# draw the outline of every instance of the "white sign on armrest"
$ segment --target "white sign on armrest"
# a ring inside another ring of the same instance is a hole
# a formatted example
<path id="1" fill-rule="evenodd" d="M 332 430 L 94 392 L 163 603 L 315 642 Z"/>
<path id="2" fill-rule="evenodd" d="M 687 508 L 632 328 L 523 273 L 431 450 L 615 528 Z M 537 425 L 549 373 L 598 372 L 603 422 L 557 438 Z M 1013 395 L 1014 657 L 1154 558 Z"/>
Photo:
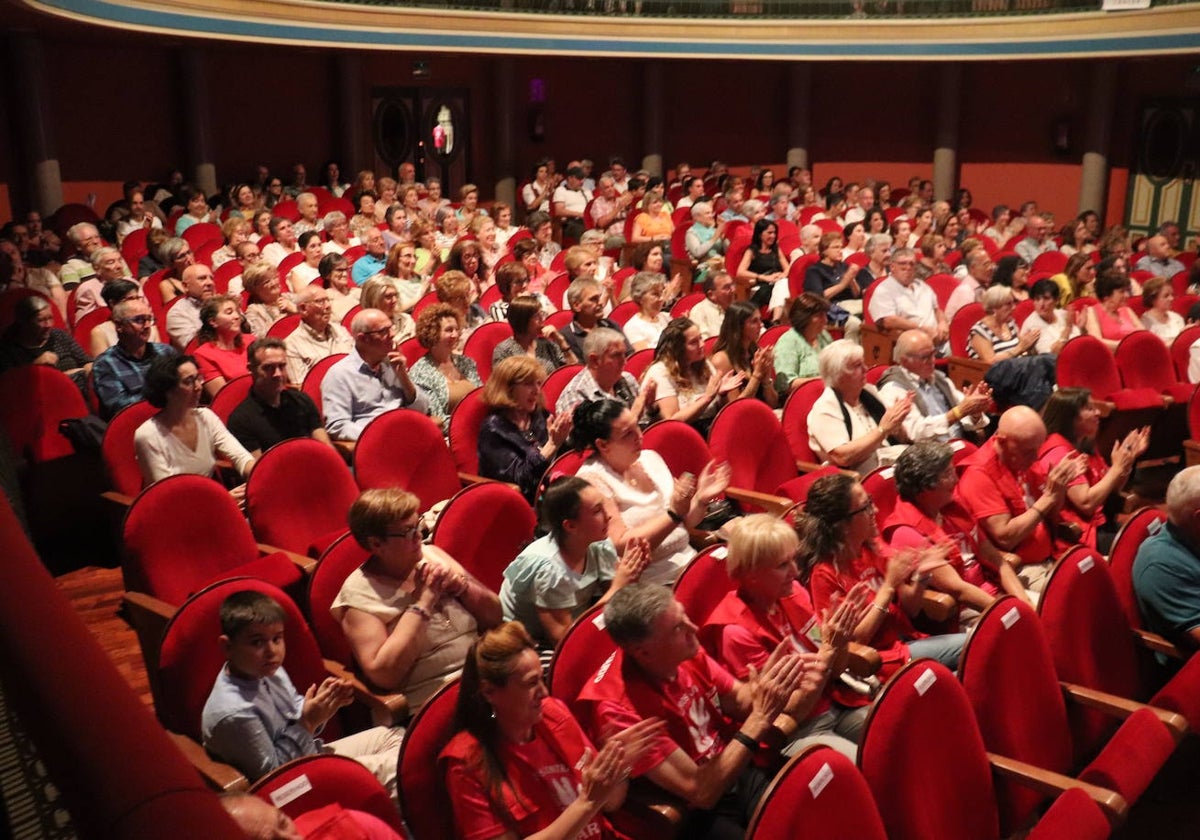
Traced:
<path id="1" fill-rule="evenodd" d="M 1088 555 L 1080 559 L 1077 564 L 1078 568 L 1081 573 L 1086 573 L 1093 569 L 1095 564 L 1092 556 Z"/>
<path id="2" fill-rule="evenodd" d="M 278 808 L 282 808 L 312 790 L 312 785 L 306 774 L 302 774 L 292 781 L 282 786 L 270 794 L 271 801 Z"/>
<path id="3" fill-rule="evenodd" d="M 820 796 L 823 791 L 833 779 L 833 772 L 829 764 L 825 762 L 822 766 L 809 782 L 808 786 L 812 796 L 815 799 Z"/>
<path id="4" fill-rule="evenodd" d="M 1019 620 L 1020 616 L 1019 610 L 1015 606 L 1011 608 L 1002 616 L 1001 621 L 1005 629 L 1010 629 Z"/>
<path id="5" fill-rule="evenodd" d="M 914 682 L 914 686 L 919 696 L 923 696 L 936 681 L 937 678 L 932 669 L 928 669 Z"/>

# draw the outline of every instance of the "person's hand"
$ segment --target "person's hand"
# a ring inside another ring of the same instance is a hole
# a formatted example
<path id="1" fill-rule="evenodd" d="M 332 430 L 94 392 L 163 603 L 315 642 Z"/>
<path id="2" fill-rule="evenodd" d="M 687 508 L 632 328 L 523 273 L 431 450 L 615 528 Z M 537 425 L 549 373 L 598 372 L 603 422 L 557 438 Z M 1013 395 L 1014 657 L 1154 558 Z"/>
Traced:
<path id="1" fill-rule="evenodd" d="M 1035 346 L 1040 336 L 1040 330 L 1035 328 L 1027 331 L 1020 335 L 1015 354 L 1019 356 L 1026 352 L 1031 348 Z"/>
<path id="2" fill-rule="evenodd" d="M 555 446 L 561 446 L 569 436 L 573 427 L 573 415 L 569 412 L 564 411 L 556 414 L 550 419 L 549 424 L 548 433 L 550 440 L 554 442 Z"/>
<path id="3" fill-rule="evenodd" d="M 715 376 L 710 376 L 708 387 L 710 393 L 725 395 L 738 390 L 743 386 L 747 378 L 745 372 L 731 369 L 719 377 Z"/>
<path id="4" fill-rule="evenodd" d="M 963 399 L 958 406 L 961 416 L 973 416 L 983 413 L 990 406 L 992 398 L 992 392 L 987 383 L 982 380 L 969 388 L 965 390 Z"/>
<path id="5" fill-rule="evenodd" d="M 1064 458 L 1050 470 L 1047 476 L 1045 487 L 1045 493 L 1061 500 L 1070 482 L 1082 474 L 1086 468 L 1086 455 L 1078 452 Z"/>
<path id="6" fill-rule="evenodd" d="M 948 557 L 953 545 L 948 541 L 934 543 L 920 550 L 916 566 L 912 573 L 911 583 L 922 586 L 927 585 L 931 577 L 933 570 L 949 564 Z"/>
<path id="7" fill-rule="evenodd" d="M 246 492 L 246 484 L 242 483 L 229 491 L 230 496 L 240 505 L 244 504 Z"/>
<path id="8" fill-rule="evenodd" d="M 619 588 L 629 583 L 636 582 L 650 561 L 651 555 L 649 543 L 643 539 L 631 538 L 627 540 L 625 550 L 616 565 L 613 580 L 613 588 Z"/>
<path id="9" fill-rule="evenodd" d="M 438 559 L 424 558 L 417 565 L 415 570 L 417 577 L 418 584 L 431 593 L 436 596 L 435 602 L 444 596 L 457 597 L 463 594 L 469 585 L 466 575 Z"/>
<path id="10" fill-rule="evenodd" d="M 556 344 L 561 349 L 565 351 L 569 349 L 569 345 L 558 329 L 550 324 L 545 324 L 542 329 L 542 336 Z"/>
<path id="11" fill-rule="evenodd" d="M 398 350 L 391 350 L 386 357 L 388 363 L 392 368 L 398 377 L 402 378 L 407 375 L 407 360 L 405 354 Z"/>
<path id="12" fill-rule="evenodd" d="M 677 272 L 671 279 L 667 285 L 664 292 L 664 301 L 672 301 L 679 297 L 682 289 L 683 281 L 682 272 Z"/>
<path id="13" fill-rule="evenodd" d="M 1114 443 L 1111 459 L 1112 466 L 1124 472 L 1130 471 L 1136 461 L 1146 450 L 1149 444 L 1149 427 L 1145 426 L 1130 432 L 1125 439 Z"/>
<path id="14" fill-rule="evenodd" d="M 756 351 L 752 361 L 752 375 L 757 376 L 760 381 L 765 381 L 770 376 L 773 364 L 773 349 L 770 347 L 760 347 Z"/>
<path id="15" fill-rule="evenodd" d="M 792 693 L 799 685 L 806 664 L 801 657 L 786 650 L 791 645 L 784 641 L 771 655 L 763 665 L 761 671 L 751 666 L 747 680 L 750 690 L 753 712 L 762 716 L 767 722 L 772 721 L 785 707 Z"/>
<path id="16" fill-rule="evenodd" d="M 905 582 L 910 579 L 920 560 L 920 554 L 912 549 L 903 549 L 892 555 L 886 566 L 884 575 L 886 584 L 896 591 Z"/>
<path id="17" fill-rule="evenodd" d="M 615 741 L 621 743 L 625 749 L 625 775 L 627 776 L 632 769 L 649 751 L 653 746 L 656 739 L 666 733 L 666 723 L 661 718 L 653 717 L 642 720 L 637 723 L 606 735 L 606 744 Z"/>
<path id="18" fill-rule="evenodd" d="M 891 437 L 902 425 L 904 418 L 908 415 L 913 403 L 915 392 L 908 392 L 885 411 L 879 422 L 879 427 L 884 433 L 885 437 Z"/>
<path id="19" fill-rule="evenodd" d="M 311 685 L 305 693 L 301 715 L 301 722 L 310 732 L 314 732 L 327 722 L 339 709 L 353 702 L 353 687 L 349 681 L 328 676 L 319 686 L 315 684 Z"/>
<path id="20" fill-rule="evenodd" d="M 696 478 L 687 472 L 675 479 L 670 505 L 671 510 L 682 518 L 686 517 L 692 499 L 696 492 L 697 484 Z"/>
<path id="21" fill-rule="evenodd" d="M 286 296 L 281 296 L 278 302 L 278 305 L 281 311 L 287 314 L 295 314 L 299 311 L 296 305 L 291 299 Z"/>
<path id="22" fill-rule="evenodd" d="M 696 494 L 702 502 L 706 504 L 714 498 L 723 493 L 728 486 L 732 470 L 727 462 L 719 462 L 714 460 L 709 462 L 703 469 L 697 481 Z"/>
<path id="23" fill-rule="evenodd" d="M 47 350 L 34 359 L 32 364 L 36 365 L 55 366 L 58 364 L 59 358 L 55 352 Z"/>
<path id="24" fill-rule="evenodd" d="M 1087 311 L 1083 306 L 1074 311 L 1073 318 L 1074 325 L 1082 331 L 1085 331 L 1087 316 Z M 1072 316 L 1068 316 L 1069 321 Z"/>
<path id="25" fill-rule="evenodd" d="M 648 377 L 642 384 L 641 389 L 644 396 L 644 405 L 648 407 L 652 405 L 655 401 L 657 386 L 657 380 Z"/>
<path id="26" fill-rule="evenodd" d="M 851 588 L 836 606 L 826 609 L 823 615 L 821 630 L 823 644 L 833 649 L 844 648 L 853 638 L 854 630 L 867 614 L 874 594 L 868 582 L 861 581 Z"/>
<path id="27" fill-rule="evenodd" d="M 613 739 L 607 742 L 599 753 L 594 753 L 590 748 L 585 750 L 581 760 L 582 767 L 579 794 L 580 799 L 597 807 L 602 807 L 628 778 L 628 771 L 631 766 L 623 742 Z"/>
<path id="28" fill-rule="evenodd" d="M 933 338 L 935 345 L 942 345 L 949 339 L 949 328 L 947 324 L 939 324 L 936 328 L 934 332 Z"/>

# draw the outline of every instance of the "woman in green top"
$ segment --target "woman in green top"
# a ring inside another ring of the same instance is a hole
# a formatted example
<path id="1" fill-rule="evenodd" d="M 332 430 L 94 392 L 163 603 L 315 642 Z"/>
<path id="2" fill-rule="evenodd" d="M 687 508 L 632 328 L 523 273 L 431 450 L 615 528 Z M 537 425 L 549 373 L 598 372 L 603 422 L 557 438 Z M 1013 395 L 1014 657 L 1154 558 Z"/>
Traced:
<path id="1" fill-rule="evenodd" d="M 831 304 L 822 296 L 806 292 L 793 300 L 787 313 L 792 329 L 781 336 L 775 346 L 774 364 L 776 373 L 776 390 L 782 394 L 788 394 L 807 381 L 819 376 L 817 359 L 820 351 L 833 341 L 827 330 L 827 314 Z"/>

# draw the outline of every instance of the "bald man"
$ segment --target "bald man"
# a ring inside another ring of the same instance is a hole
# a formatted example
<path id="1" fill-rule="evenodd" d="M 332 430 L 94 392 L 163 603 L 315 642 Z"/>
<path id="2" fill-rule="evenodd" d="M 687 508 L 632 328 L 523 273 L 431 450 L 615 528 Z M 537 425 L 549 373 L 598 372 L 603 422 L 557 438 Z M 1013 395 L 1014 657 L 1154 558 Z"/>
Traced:
<path id="1" fill-rule="evenodd" d="M 200 310 L 202 303 L 215 294 L 215 282 L 211 268 L 201 263 L 194 263 L 183 270 L 181 278 L 185 291 L 184 299 L 170 307 L 167 314 L 166 327 L 172 345 L 182 353 L 201 328 Z"/>
<path id="2" fill-rule="evenodd" d="M 1166 497 L 1167 521 L 1163 527 L 1143 542 L 1138 550 L 1133 569 L 1133 585 L 1147 628 L 1174 641 L 1189 650 L 1200 648 L 1200 466 L 1191 466 L 1179 472 L 1169 484 Z"/>
<path id="3" fill-rule="evenodd" d="M 879 397 L 886 408 L 897 402 L 910 392 L 914 394 L 913 403 L 902 424 L 907 441 L 913 443 L 925 440 L 947 441 L 953 438 L 962 438 L 987 426 L 989 421 L 986 412 L 991 402 L 991 389 L 982 381 L 968 388 L 965 393 L 957 389 L 946 375 L 935 368 L 936 351 L 932 340 L 924 330 L 907 330 L 898 337 L 894 350 L 894 363 L 883 375 L 878 383 Z"/>
<path id="4" fill-rule="evenodd" d="M 334 804 L 302 814 L 294 821 L 278 808 L 254 795 L 238 793 L 221 796 L 221 804 L 241 829 L 248 840 L 320 840 L 350 837 L 361 837 L 367 840 L 399 840 L 399 835 L 391 827 L 373 815 Z"/>
<path id="5" fill-rule="evenodd" d="M 1158 234 L 1149 238 L 1146 242 L 1146 254 L 1138 260 L 1135 266 L 1137 270 L 1147 271 L 1159 277 L 1169 280 L 1177 274 L 1186 270 L 1185 266 L 1179 261 L 1171 257 L 1171 249 L 1168 238 L 1164 235 Z"/>
<path id="6" fill-rule="evenodd" d="M 1016 406 L 1003 413 L 992 438 L 964 462 L 965 470 L 955 492 L 955 498 L 973 517 L 996 547 L 1019 555 L 1018 577 L 1029 592 L 1041 593 L 1054 560 L 1055 546 L 1050 524 L 1065 501 L 1067 485 L 1084 471 L 1087 461 L 1082 453 L 1064 458 L 1043 477 L 1035 468 L 1039 449 L 1048 435 L 1041 418 L 1032 408 Z"/>

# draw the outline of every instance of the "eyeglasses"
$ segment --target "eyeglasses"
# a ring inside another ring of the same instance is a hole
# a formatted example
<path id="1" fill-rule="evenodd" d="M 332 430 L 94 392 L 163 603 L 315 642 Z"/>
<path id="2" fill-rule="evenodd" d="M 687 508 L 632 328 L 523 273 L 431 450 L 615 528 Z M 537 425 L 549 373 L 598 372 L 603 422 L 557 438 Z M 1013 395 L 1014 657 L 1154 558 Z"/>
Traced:
<path id="1" fill-rule="evenodd" d="M 205 381 L 204 375 L 196 374 L 191 376 L 181 378 L 178 383 L 185 388 L 192 388 L 198 385 L 203 385 Z"/>
<path id="2" fill-rule="evenodd" d="M 396 531 L 385 532 L 384 536 L 387 538 L 406 539 L 410 539 L 415 535 L 419 535 L 420 531 L 420 524 L 413 525 Z"/>
<path id="3" fill-rule="evenodd" d="M 155 315 L 144 315 L 134 316 L 122 319 L 124 323 L 137 325 L 138 326 L 144 326 L 148 324 L 154 324 L 156 321 Z"/>
<path id="4" fill-rule="evenodd" d="M 849 520 L 862 513 L 875 510 L 876 506 L 873 500 L 869 499 L 865 505 L 850 511 L 846 514 L 845 519 Z"/>
<path id="5" fill-rule="evenodd" d="M 375 330 L 364 331 L 362 335 L 378 338 L 383 338 L 390 337 L 394 331 L 394 327 L 390 325 L 379 328 Z"/>

